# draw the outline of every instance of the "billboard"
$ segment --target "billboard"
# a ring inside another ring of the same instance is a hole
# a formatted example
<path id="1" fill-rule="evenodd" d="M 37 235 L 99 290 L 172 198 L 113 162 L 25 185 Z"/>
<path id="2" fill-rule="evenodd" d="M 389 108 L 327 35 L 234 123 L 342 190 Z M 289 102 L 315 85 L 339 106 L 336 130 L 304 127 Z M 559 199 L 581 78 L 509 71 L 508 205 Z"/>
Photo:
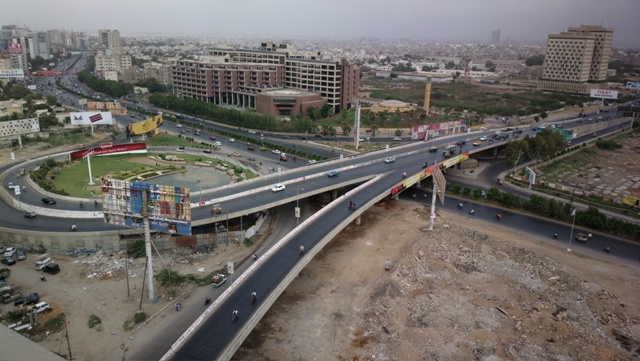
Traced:
<path id="1" fill-rule="evenodd" d="M 413 140 L 419 140 L 423 139 L 427 136 L 430 138 L 441 136 L 449 135 L 458 134 L 465 132 L 466 128 L 466 124 L 465 120 L 459 120 L 455 121 L 451 121 L 447 122 L 426 124 L 413 126 L 411 135 Z"/>
<path id="2" fill-rule="evenodd" d="M 128 136 L 132 136 L 137 135 L 144 134 L 156 129 L 162 125 L 163 121 L 162 115 L 157 115 L 152 117 L 151 117 L 142 121 L 137 122 L 128 124 L 126 129 L 127 129 Z"/>
<path id="3" fill-rule="evenodd" d="M 144 217 L 148 218 L 151 231 L 163 232 L 172 234 L 191 235 L 191 223 L 190 190 L 182 187 L 158 185 L 139 182 L 131 182 L 122 180 L 103 178 L 101 182 L 101 189 L 104 196 L 103 203 L 104 223 L 129 227 L 144 228 Z"/>
<path id="4" fill-rule="evenodd" d="M 630 81 L 626 82 L 625 88 L 631 90 L 639 90 L 640 88 L 640 82 L 635 82 Z"/>
<path id="5" fill-rule="evenodd" d="M 110 112 L 71 112 L 70 115 L 70 120 L 72 125 L 109 125 L 113 123 L 113 120 Z"/>
<path id="6" fill-rule="evenodd" d="M 610 90 L 593 89 L 590 91 L 590 95 L 592 98 L 611 99 L 617 99 L 618 95 L 618 91 Z"/>
<path id="7" fill-rule="evenodd" d="M 640 207 L 640 200 L 639 198 L 627 195 L 622 195 L 622 203 L 628 205 L 636 207 Z"/>
<path id="8" fill-rule="evenodd" d="M 0 69 L 0 78 L 24 78 L 24 73 L 22 69 Z"/>
<path id="9" fill-rule="evenodd" d="M 21 134 L 27 134 L 31 133 L 40 132 L 39 122 L 38 118 L 29 118 L 23 119 L 10 121 L 0 122 L 0 137 L 9 136 L 13 136 Z"/>
<path id="10" fill-rule="evenodd" d="M 147 143 L 133 143 L 119 144 L 113 145 L 115 144 L 109 142 L 100 144 L 99 147 L 92 148 L 88 149 L 84 149 L 76 151 L 70 153 L 71 160 L 80 159 L 90 153 L 94 156 L 101 156 L 114 154 L 141 153 L 147 153 Z"/>
<path id="11" fill-rule="evenodd" d="M 94 111 L 105 112 L 109 111 L 115 115 L 127 115 L 127 111 L 126 107 L 122 106 L 122 104 L 118 102 L 88 102 L 87 105 L 89 111 Z"/>
<path id="12" fill-rule="evenodd" d="M 14 54 L 22 54 L 23 52 L 23 48 L 22 44 L 16 43 L 9 43 L 7 49 L 9 53 Z"/>
<path id="13" fill-rule="evenodd" d="M 44 70 L 40 71 L 35 71 L 31 72 L 31 75 L 38 76 L 58 76 L 63 75 L 66 73 L 64 71 L 58 70 L 52 70 L 50 71 Z"/>
<path id="14" fill-rule="evenodd" d="M 85 98 L 81 98 L 83 99 L 78 99 L 78 104 L 81 105 L 86 105 L 87 103 L 87 99 Z"/>

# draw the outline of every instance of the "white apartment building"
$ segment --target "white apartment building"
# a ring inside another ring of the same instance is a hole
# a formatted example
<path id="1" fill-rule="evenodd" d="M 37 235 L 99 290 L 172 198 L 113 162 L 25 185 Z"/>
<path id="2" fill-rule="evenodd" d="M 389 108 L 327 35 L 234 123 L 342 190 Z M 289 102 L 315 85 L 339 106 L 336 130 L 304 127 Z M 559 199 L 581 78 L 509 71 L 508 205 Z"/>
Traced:
<path id="1" fill-rule="evenodd" d="M 103 47 L 108 50 L 111 50 L 113 54 L 122 54 L 122 49 L 120 39 L 120 35 L 118 30 L 98 30 L 98 36 L 100 41 Z"/>

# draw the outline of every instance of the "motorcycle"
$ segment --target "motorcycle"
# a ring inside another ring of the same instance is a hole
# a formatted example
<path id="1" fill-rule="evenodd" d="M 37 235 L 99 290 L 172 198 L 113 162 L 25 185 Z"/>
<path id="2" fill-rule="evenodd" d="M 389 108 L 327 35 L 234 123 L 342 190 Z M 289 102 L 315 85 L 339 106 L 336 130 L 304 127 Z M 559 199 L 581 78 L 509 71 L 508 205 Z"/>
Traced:
<path id="1" fill-rule="evenodd" d="M 608 246 L 606 247 L 602 250 L 606 253 L 610 253 L 610 247 Z"/>
<path id="2" fill-rule="evenodd" d="M 475 213 L 473 209 L 471 210 L 470 210 L 469 214 L 471 215 L 475 215 L 473 214 Z"/>
<path id="3" fill-rule="evenodd" d="M 463 203 L 459 203 L 458 207 L 461 209 L 463 208 Z"/>
<path id="4" fill-rule="evenodd" d="M 255 261 L 257 259 L 257 255 L 254 253 L 252 256 L 253 260 Z"/>
<path id="5" fill-rule="evenodd" d="M 302 254 L 303 254 L 304 250 L 304 246 L 302 245 L 300 245 L 299 248 L 299 253 Z"/>
<path id="6" fill-rule="evenodd" d="M 556 233 L 554 233 L 553 236 L 556 240 L 558 238 L 558 234 Z"/>
<path id="7" fill-rule="evenodd" d="M 235 322 L 238 318 L 238 310 L 234 310 L 232 313 L 232 322 Z"/>
<path id="8" fill-rule="evenodd" d="M 77 231 L 77 228 L 75 224 L 72 224 L 70 228 L 70 231 L 74 232 Z"/>
<path id="9" fill-rule="evenodd" d="M 211 303 L 211 299 L 208 297 L 206 297 L 204 304 L 206 306 L 210 304 Z"/>
<path id="10" fill-rule="evenodd" d="M 257 297 L 256 292 L 254 292 L 251 294 L 250 301 L 252 304 L 256 301 Z"/>
<path id="11" fill-rule="evenodd" d="M 502 214 L 499 214 L 496 216 L 497 220 L 501 220 L 502 218 Z"/>

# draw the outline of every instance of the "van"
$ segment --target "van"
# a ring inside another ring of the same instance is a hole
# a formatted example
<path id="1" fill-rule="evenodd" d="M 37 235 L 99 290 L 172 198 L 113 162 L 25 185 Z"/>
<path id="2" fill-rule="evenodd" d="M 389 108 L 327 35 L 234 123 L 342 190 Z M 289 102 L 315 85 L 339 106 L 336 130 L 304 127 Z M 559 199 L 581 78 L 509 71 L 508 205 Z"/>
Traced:
<path id="1" fill-rule="evenodd" d="M 35 266 L 36 270 L 40 271 L 48 264 L 53 262 L 51 258 L 45 258 L 45 259 L 37 261 Z"/>
<path id="2" fill-rule="evenodd" d="M 46 311 L 52 311 L 52 309 L 48 303 L 46 302 L 40 302 L 31 308 L 30 312 L 38 314 L 39 313 Z"/>
<path id="3" fill-rule="evenodd" d="M 55 263 L 52 262 L 44 266 L 43 271 L 45 272 L 53 275 L 59 273 L 60 271 L 60 270 L 59 266 Z"/>

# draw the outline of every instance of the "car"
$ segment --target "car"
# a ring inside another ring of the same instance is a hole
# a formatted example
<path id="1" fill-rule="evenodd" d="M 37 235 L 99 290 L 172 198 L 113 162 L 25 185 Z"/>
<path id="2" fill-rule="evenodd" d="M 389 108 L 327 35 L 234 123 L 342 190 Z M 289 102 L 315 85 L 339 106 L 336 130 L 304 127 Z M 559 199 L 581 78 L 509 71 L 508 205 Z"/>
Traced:
<path id="1" fill-rule="evenodd" d="M 359 138 L 359 142 L 363 142 L 366 140 L 363 138 Z"/>
<path id="2" fill-rule="evenodd" d="M 3 254 L 4 254 L 5 250 L 6 250 L 4 246 L 0 246 L 0 253 Z"/>
<path id="3" fill-rule="evenodd" d="M 277 184 L 271 189 L 273 193 L 283 191 L 285 190 L 285 185 L 280 183 L 281 184 Z"/>
<path id="4" fill-rule="evenodd" d="M 582 233 L 578 233 L 575 238 L 578 241 L 583 242 L 587 242 L 588 238 L 588 236 L 587 235 Z"/>
<path id="5" fill-rule="evenodd" d="M 17 248 L 15 247 L 7 247 L 4 253 L 4 257 L 6 258 L 10 258 L 14 256 L 17 251 Z"/>
<path id="6" fill-rule="evenodd" d="M 306 140 L 304 141 L 308 140 L 308 137 L 304 136 L 302 136 L 298 139 L 302 140 Z"/>
<path id="7" fill-rule="evenodd" d="M 273 150 L 272 151 L 273 154 L 280 155 L 281 153 L 282 152 L 276 149 L 275 149 Z"/>
<path id="8" fill-rule="evenodd" d="M 557 126 L 556 124 L 556 128 L 562 129 L 563 127 L 563 125 L 562 124 L 558 124 Z"/>
<path id="9" fill-rule="evenodd" d="M 179 152 L 184 152 L 185 148 L 185 146 L 180 146 L 176 148 L 176 151 Z"/>
<path id="10" fill-rule="evenodd" d="M 208 138 L 210 139 L 209 140 L 215 141 L 216 139 L 216 137 L 212 136 Z"/>
<path id="11" fill-rule="evenodd" d="M 429 152 L 433 153 L 437 152 L 438 148 L 439 147 L 433 146 L 429 148 Z"/>
<path id="12" fill-rule="evenodd" d="M 466 140 L 460 140 L 455 143 L 460 146 L 461 146 L 466 144 Z"/>
<path id="13" fill-rule="evenodd" d="M 34 211 L 28 211 L 24 213 L 24 217 L 27 218 L 35 218 L 37 215 L 38 214 Z"/>
<path id="14" fill-rule="evenodd" d="M 180 130 L 180 134 L 186 134 L 185 130 Z"/>
<path id="15" fill-rule="evenodd" d="M 480 137 L 479 140 L 482 141 L 486 141 L 489 139 L 487 137 L 483 136 L 484 137 Z"/>
<path id="16" fill-rule="evenodd" d="M 12 265 L 16 263 L 16 260 L 12 257 L 8 258 L 4 258 L 0 260 L 1 263 L 7 265 Z"/>
<path id="17" fill-rule="evenodd" d="M 220 273 L 218 273 L 213 276 L 211 280 L 212 285 L 216 288 L 219 287 L 226 282 L 227 279 L 225 275 Z"/>
<path id="18" fill-rule="evenodd" d="M 23 304 L 28 305 L 35 304 L 39 302 L 39 294 L 37 293 L 33 293 L 26 296 L 19 298 L 14 301 L 14 306 L 17 306 Z"/>
<path id="19" fill-rule="evenodd" d="M 290 139 L 290 136 L 286 135 L 282 135 L 281 138 L 284 139 Z"/>
<path id="20" fill-rule="evenodd" d="M 47 264 L 41 269 L 45 272 L 53 275 L 59 273 L 60 271 L 58 264 L 52 262 Z"/>
<path id="21" fill-rule="evenodd" d="M 8 183 L 8 188 L 10 189 L 19 188 L 19 186 L 17 185 L 15 185 L 11 182 Z"/>
<path id="22" fill-rule="evenodd" d="M 234 138 L 230 138 L 229 137 L 228 142 L 232 143 L 236 141 L 235 140 Z"/>
<path id="23" fill-rule="evenodd" d="M 400 137 L 394 137 L 393 140 L 396 141 L 402 141 L 402 138 Z"/>
<path id="24" fill-rule="evenodd" d="M 177 124 L 176 126 L 177 128 L 181 128 L 184 126 L 181 124 Z"/>
<path id="25" fill-rule="evenodd" d="M 508 127 L 503 130 L 505 131 L 510 131 L 514 129 L 512 128 Z"/>
<path id="26" fill-rule="evenodd" d="M 241 153 L 240 153 L 236 151 L 236 152 L 233 153 L 233 156 L 237 157 L 241 157 L 242 156 Z"/>
<path id="27" fill-rule="evenodd" d="M 394 157 L 386 157 L 384 161 L 386 163 L 391 163 L 395 162 L 396 158 Z"/>
<path id="28" fill-rule="evenodd" d="M 212 150 L 210 149 L 204 149 L 203 152 L 206 153 L 212 153 Z"/>
<path id="29" fill-rule="evenodd" d="M 332 170 L 327 173 L 327 176 L 331 178 L 332 177 L 334 177 L 338 175 L 339 173 L 340 172 L 336 169 Z"/>
<path id="30" fill-rule="evenodd" d="M 257 131 L 253 130 L 248 130 L 248 133 L 251 134 L 257 134 Z"/>
<path id="31" fill-rule="evenodd" d="M 280 161 L 286 162 L 288 160 L 285 154 L 283 153 L 282 153 L 279 158 Z"/>
<path id="32" fill-rule="evenodd" d="M 477 141 L 473 143 L 473 146 L 480 146 L 482 144 L 481 141 Z"/>
<path id="33" fill-rule="evenodd" d="M 32 313 L 36 313 L 36 314 L 47 311 L 52 311 L 52 309 L 48 303 L 46 302 L 39 302 L 29 311 Z"/>
<path id="34" fill-rule="evenodd" d="M 248 149 L 246 150 L 253 151 L 256 149 L 252 146 L 250 145 L 246 148 Z"/>
<path id="35" fill-rule="evenodd" d="M 18 249 L 16 253 L 16 255 L 17 261 L 21 261 L 26 260 L 27 257 L 26 254 L 25 250 L 21 249 Z"/>
<path id="36" fill-rule="evenodd" d="M 3 280 L 10 276 L 11 270 L 7 268 L 3 268 L 1 269 L 0 270 L 0 280 Z"/>
<path id="37" fill-rule="evenodd" d="M 309 159 L 311 160 L 308 160 L 308 164 L 316 164 L 317 162 L 317 161 L 313 159 Z"/>
<path id="38" fill-rule="evenodd" d="M 214 146 L 219 147 L 223 146 L 222 145 L 222 143 L 218 141 L 217 140 L 214 144 Z"/>
<path id="39" fill-rule="evenodd" d="M 263 146 L 262 146 L 258 149 L 261 151 L 266 151 L 267 149 L 267 147 Z"/>

